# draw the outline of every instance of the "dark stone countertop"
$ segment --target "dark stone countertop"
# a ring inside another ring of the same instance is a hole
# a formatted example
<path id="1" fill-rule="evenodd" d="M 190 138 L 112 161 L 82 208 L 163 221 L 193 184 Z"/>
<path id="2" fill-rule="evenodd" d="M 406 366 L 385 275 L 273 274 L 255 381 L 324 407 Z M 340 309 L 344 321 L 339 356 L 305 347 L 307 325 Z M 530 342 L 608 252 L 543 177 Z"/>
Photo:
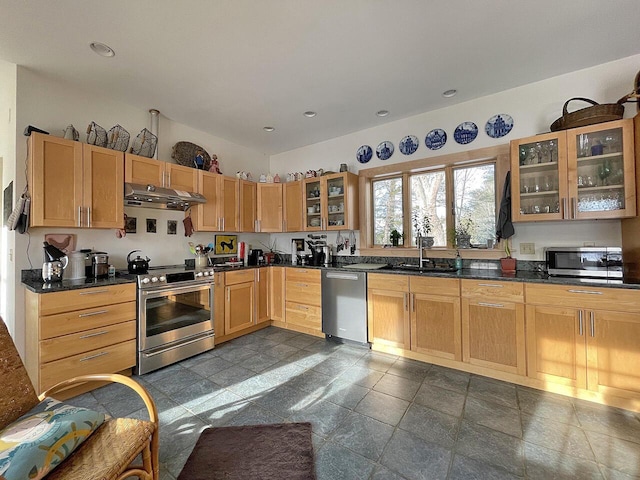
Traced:
<path id="1" fill-rule="evenodd" d="M 136 276 L 127 273 L 126 270 L 122 272 L 117 271 L 116 276 L 103 279 L 97 279 L 63 280 L 60 282 L 45 283 L 42 278 L 41 270 L 37 269 L 33 270 L 22 270 L 22 283 L 28 290 L 39 294 L 90 288 L 132 283 L 136 283 Z"/>

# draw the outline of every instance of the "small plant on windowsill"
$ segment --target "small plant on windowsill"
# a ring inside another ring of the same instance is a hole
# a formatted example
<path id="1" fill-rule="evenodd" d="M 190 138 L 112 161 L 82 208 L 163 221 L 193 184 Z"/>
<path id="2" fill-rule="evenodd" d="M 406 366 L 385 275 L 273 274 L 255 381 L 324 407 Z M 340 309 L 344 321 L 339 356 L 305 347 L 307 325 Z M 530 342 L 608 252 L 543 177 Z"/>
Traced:
<path id="1" fill-rule="evenodd" d="M 429 248 L 433 246 L 434 242 L 434 237 L 430 236 L 432 229 L 431 216 L 425 213 L 420 219 L 420 213 L 419 209 L 413 210 L 412 219 L 413 225 L 416 236 L 416 245 L 420 248 Z"/>
<path id="2" fill-rule="evenodd" d="M 466 217 L 460 219 L 459 223 L 455 226 L 455 234 L 456 244 L 458 248 L 471 248 L 471 242 L 470 242 L 472 233 L 475 227 L 474 221 L 470 217 Z"/>
<path id="3" fill-rule="evenodd" d="M 390 238 L 392 245 L 392 246 L 396 247 L 399 246 L 399 241 L 402 237 L 403 239 L 403 234 L 399 233 L 397 229 L 393 229 L 390 233 Z"/>
<path id="4" fill-rule="evenodd" d="M 508 239 L 503 239 L 504 245 L 504 249 L 506 257 L 500 258 L 502 273 L 516 273 L 516 266 L 517 262 L 516 259 L 511 257 L 511 252 Z"/>

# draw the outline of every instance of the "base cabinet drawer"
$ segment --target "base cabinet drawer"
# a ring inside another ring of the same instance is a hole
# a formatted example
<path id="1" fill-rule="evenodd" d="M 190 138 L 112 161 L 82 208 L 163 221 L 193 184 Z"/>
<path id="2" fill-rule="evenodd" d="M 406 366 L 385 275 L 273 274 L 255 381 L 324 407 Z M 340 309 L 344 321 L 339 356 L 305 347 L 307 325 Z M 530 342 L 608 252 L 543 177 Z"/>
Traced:
<path id="1" fill-rule="evenodd" d="M 136 292 L 136 283 L 125 284 L 82 289 L 51 293 L 41 295 L 39 310 L 41 316 L 97 307 L 125 302 L 129 300 L 135 300 Z"/>
<path id="2" fill-rule="evenodd" d="M 94 374 L 109 372 L 116 372 L 133 367 L 136 362 L 136 340 L 130 340 L 125 342 L 107 347 L 93 350 L 59 360 L 42 364 L 40 370 L 40 380 L 39 391 L 43 391 L 59 382 L 79 375 Z"/>
<path id="3" fill-rule="evenodd" d="M 97 349 L 103 348 L 130 340 L 135 340 L 136 336 L 136 321 L 133 320 L 128 322 L 92 329 L 60 337 L 44 340 L 40 342 L 40 362 L 45 363 Z"/>
<path id="4" fill-rule="evenodd" d="M 88 309 L 80 310 L 41 317 L 39 326 L 40 328 L 39 336 L 40 340 L 44 340 L 52 338 L 80 332 L 109 325 L 136 319 L 136 301 L 104 306 Z"/>
<path id="5" fill-rule="evenodd" d="M 300 304 L 298 303 L 287 301 L 286 304 L 286 324 L 292 324 L 316 330 L 321 330 L 321 324 L 322 320 L 321 311 L 321 307 L 317 306 Z"/>

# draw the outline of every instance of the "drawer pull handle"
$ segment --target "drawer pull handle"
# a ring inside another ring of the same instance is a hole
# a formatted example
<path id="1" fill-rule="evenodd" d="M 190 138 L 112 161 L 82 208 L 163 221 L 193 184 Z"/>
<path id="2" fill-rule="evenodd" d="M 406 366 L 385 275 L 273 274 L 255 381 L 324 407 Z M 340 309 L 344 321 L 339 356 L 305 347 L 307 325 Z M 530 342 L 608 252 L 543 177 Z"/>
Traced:
<path id="1" fill-rule="evenodd" d="M 80 314 L 79 313 L 78 317 L 81 318 L 93 316 L 108 313 L 108 310 L 101 310 L 99 311 L 92 312 Z"/>
<path id="2" fill-rule="evenodd" d="M 104 293 L 108 293 L 108 290 L 94 290 L 96 291 L 80 292 L 79 295 L 91 295 Z"/>
<path id="3" fill-rule="evenodd" d="M 581 310 L 579 310 L 579 336 L 583 336 L 584 331 L 583 324 L 583 311 Z"/>
<path id="4" fill-rule="evenodd" d="M 308 284 L 300 283 L 299 283 L 296 285 L 299 287 L 306 287 L 304 288 L 308 287 Z"/>
<path id="5" fill-rule="evenodd" d="M 594 295 L 602 295 L 602 292 L 596 291 L 583 290 L 569 289 L 568 292 L 573 293 L 585 294 Z"/>
<path id="6" fill-rule="evenodd" d="M 503 304 L 487 303 L 483 302 L 479 302 L 478 305 L 481 306 L 499 308 L 503 308 L 504 306 Z"/>
<path id="7" fill-rule="evenodd" d="M 301 310 L 305 310 L 305 311 L 309 309 L 309 307 L 301 305 L 300 305 L 297 307 Z"/>
<path id="8" fill-rule="evenodd" d="M 80 359 L 80 362 L 82 362 L 90 360 L 107 355 L 108 355 L 109 352 L 100 352 L 100 353 L 88 356 Z"/>
<path id="9" fill-rule="evenodd" d="M 95 337 L 103 335 L 109 333 L 109 331 L 103 331 L 99 332 L 83 335 L 79 337 L 79 339 L 83 339 Z"/>
<path id="10" fill-rule="evenodd" d="M 591 337 L 595 337 L 595 315 L 593 311 L 590 311 L 590 331 Z"/>
<path id="11" fill-rule="evenodd" d="M 503 288 L 503 285 L 498 284 L 480 283 L 479 282 L 478 286 L 488 287 L 499 288 Z"/>

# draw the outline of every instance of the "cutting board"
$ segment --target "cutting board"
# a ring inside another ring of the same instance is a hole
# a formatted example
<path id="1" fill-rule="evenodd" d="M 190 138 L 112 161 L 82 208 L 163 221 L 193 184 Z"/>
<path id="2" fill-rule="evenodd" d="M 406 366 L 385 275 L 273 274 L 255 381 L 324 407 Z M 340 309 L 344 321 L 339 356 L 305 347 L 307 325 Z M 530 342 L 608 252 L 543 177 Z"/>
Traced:
<path id="1" fill-rule="evenodd" d="M 363 270 L 376 270 L 381 269 L 387 267 L 387 264 L 374 264 L 362 263 L 359 263 L 355 264 L 345 265 L 344 268 L 358 269 Z"/>

